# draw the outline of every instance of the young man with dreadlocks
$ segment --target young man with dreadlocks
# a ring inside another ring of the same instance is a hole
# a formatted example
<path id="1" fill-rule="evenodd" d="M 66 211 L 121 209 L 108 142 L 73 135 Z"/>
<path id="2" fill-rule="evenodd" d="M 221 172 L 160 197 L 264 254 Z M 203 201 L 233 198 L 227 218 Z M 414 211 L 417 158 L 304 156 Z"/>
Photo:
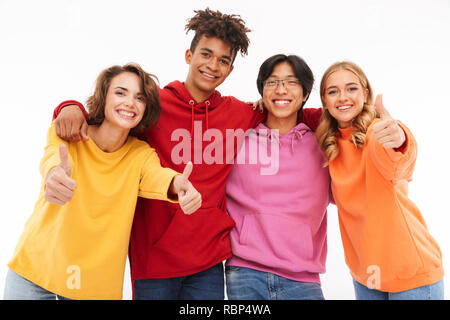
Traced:
<path id="1" fill-rule="evenodd" d="M 186 31 L 196 31 L 190 47 L 184 56 L 190 68 L 185 82 L 174 81 L 159 91 L 162 109 L 157 125 L 146 131 L 146 139 L 156 151 L 163 166 L 182 172 L 186 162 L 192 159 L 194 166 L 190 181 L 202 195 L 202 207 L 191 216 L 184 215 L 179 206 L 162 201 L 139 198 L 131 234 L 129 255 L 134 299 L 224 299 L 223 261 L 231 257 L 229 234 L 235 223 L 226 213 L 225 186 L 238 145 L 234 143 L 239 128 L 244 132 L 260 123 L 265 118 L 262 113 L 255 111 L 247 104 L 229 96 L 225 97 L 215 90 L 228 76 L 233 69 L 233 62 L 238 52 L 246 56 L 249 43 L 247 34 L 250 30 L 246 28 L 244 21 L 237 15 L 228 15 L 208 9 L 195 11 L 196 15 L 187 22 Z M 57 133 L 62 138 L 68 140 L 86 139 L 84 119 L 78 106 L 84 111 L 83 106 L 75 101 L 66 101 L 59 105 L 55 111 Z M 315 128 L 319 114 L 302 112 L 306 122 Z M 214 153 L 210 150 L 214 144 Z"/>

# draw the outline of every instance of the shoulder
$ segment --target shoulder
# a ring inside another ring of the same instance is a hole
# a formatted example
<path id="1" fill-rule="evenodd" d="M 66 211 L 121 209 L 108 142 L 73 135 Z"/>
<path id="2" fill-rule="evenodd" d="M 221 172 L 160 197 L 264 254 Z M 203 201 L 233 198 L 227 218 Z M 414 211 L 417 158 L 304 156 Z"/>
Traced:
<path id="1" fill-rule="evenodd" d="M 245 102 L 240 100 L 233 96 L 217 96 L 215 102 L 218 104 L 225 104 L 225 105 L 238 107 L 249 106 L 249 104 Z"/>
<path id="2" fill-rule="evenodd" d="M 229 96 L 222 96 L 220 99 L 220 103 L 217 105 L 224 110 L 227 109 L 227 112 L 235 112 L 239 114 L 245 118 L 248 117 L 253 117 L 253 115 L 258 110 L 254 110 L 253 107 L 252 103 L 248 102 L 245 102 L 236 98 L 237 97 Z"/>
<path id="3" fill-rule="evenodd" d="M 303 116 L 304 118 L 313 119 L 319 121 L 322 114 L 322 108 L 305 108 L 302 110 Z"/>
<path id="4" fill-rule="evenodd" d="M 151 147 L 148 143 L 139 139 L 135 137 L 130 136 L 128 143 L 129 146 L 127 158 L 134 164 L 139 164 L 144 165 L 154 163 L 160 163 L 159 158 L 155 149 Z"/>
<path id="5" fill-rule="evenodd" d="M 321 116 L 322 114 L 322 108 L 304 108 L 301 113 L 300 123 L 301 122 L 302 122 L 306 124 L 314 131 L 316 130 L 319 125 Z"/>
<path id="6" fill-rule="evenodd" d="M 319 115 L 319 117 L 322 113 L 322 108 L 313 108 L 307 107 L 309 108 L 303 108 L 303 112 L 308 115 L 310 116 L 315 115 L 315 116 Z"/>
<path id="7" fill-rule="evenodd" d="M 145 141 L 141 140 L 136 137 L 132 136 L 129 136 L 128 138 L 128 142 L 130 146 L 130 149 L 135 150 L 142 151 L 140 152 L 154 151 L 154 149 L 150 147 L 150 145 Z"/>
<path id="8" fill-rule="evenodd" d="M 173 95 L 172 90 L 170 90 L 166 87 L 163 88 L 159 87 L 158 88 L 158 92 L 161 100 L 162 99 L 163 99 L 172 95 Z"/>
<path id="9" fill-rule="evenodd" d="M 144 158 L 146 158 L 150 156 L 154 153 L 156 153 L 155 149 L 154 149 L 145 141 L 144 141 L 132 136 L 129 136 L 128 139 L 129 148 L 129 152 L 135 155 L 136 156 L 140 156 Z"/>
<path id="10" fill-rule="evenodd" d="M 179 86 L 178 83 L 178 81 L 173 81 L 175 82 L 170 83 L 167 85 L 161 88 L 162 87 L 158 87 L 158 94 L 159 92 L 160 99 L 166 99 L 177 96 L 176 95 L 176 91 L 173 84 L 177 84 L 177 88 Z"/>
<path id="11" fill-rule="evenodd" d="M 47 132 L 47 142 L 50 143 L 54 144 L 56 143 L 61 144 L 59 143 L 64 143 L 69 146 L 72 143 L 62 140 L 56 133 L 55 125 L 55 121 L 52 121 L 52 122 Z"/>
<path id="12" fill-rule="evenodd" d="M 229 101 L 233 103 L 242 104 L 246 104 L 245 102 L 233 96 L 222 96 L 220 97 L 226 101 Z"/>

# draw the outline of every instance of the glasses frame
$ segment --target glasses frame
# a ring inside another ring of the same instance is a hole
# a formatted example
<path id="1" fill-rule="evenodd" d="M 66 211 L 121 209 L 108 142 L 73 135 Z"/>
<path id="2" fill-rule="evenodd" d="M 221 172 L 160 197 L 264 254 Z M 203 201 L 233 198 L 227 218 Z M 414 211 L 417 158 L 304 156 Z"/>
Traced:
<path id="1" fill-rule="evenodd" d="M 265 88 L 270 89 L 272 90 L 279 87 L 280 83 L 282 84 L 284 88 L 292 88 L 296 87 L 300 85 L 301 87 L 301 82 L 297 79 L 274 79 L 272 80 L 265 80 L 263 83 L 264 87 L 262 88 L 267 89 Z M 267 86 L 268 81 L 269 82 L 274 82 L 277 84 Z M 296 84 L 293 84 L 289 85 L 289 82 L 294 83 Z M 287 85 L 286 83 L 287 81 Z"/>

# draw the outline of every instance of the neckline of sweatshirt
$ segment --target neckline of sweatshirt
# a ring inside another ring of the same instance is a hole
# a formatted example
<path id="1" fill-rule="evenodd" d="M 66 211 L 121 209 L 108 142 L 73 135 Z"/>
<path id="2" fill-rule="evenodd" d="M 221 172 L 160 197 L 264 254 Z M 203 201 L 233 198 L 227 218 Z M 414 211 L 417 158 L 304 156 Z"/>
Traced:
<path id="1" fill-rule="evenodd" d="M 191 127 L 190 132 L 192 137 L 194 130 L 194 122 L 195 114 L 205 114 L 206 131 L 209 129 L 209 112 L 217 107 L 223 100 L 223 98 L 219 92 L 215 89 L 213 92 L 208 98 L 201 102 L 197 102 L 192 96 L 185 86 L 185 83 L 177 80 L 168 84 L 164 88 L 172 91 L 175 96 L 181 101 L 184 102 L 186 107 L 190 109 L 191 113 Z"/>

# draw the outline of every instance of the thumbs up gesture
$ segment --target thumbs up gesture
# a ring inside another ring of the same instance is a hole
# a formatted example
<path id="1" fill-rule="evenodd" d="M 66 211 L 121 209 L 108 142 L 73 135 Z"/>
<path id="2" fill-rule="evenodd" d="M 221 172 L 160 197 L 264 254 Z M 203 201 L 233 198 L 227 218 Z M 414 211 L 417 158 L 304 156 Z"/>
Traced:
<path id="1" fill-rule="evenodd" d="M 45 200 L 51 203 L 59 205 L 63 205 L 67 202 L 71 200 L 77 185 L 75 181 L 70 178 L 71 170 L 71 166 L 69 162 L 68 155 L 68 151 L 66 145 L 62 142 L 59 147 L 60 163 L 59 165 L 51 169 L 48 174 L 45 183 L 45 192 L 44 196 Z"/>
<path id="2" fill-rule="evenodd" d="M 384 148 L 398 148 L 402 146 L 406 139 L 405 134 L 403 130 L 398 124 L 396 120 L 391 117 L 389 113 L 384 107 L 382 100 L 382 95 L 377 95 L 375 102 L 375 107 L 377 111 L 380 116 L 380 121 L 374 124 L 373 128 L 373 132 L 374 136 L 380 144 L 382 144 Z"/>
<path id="3" fill-rule="evenodd" d="M 175 177 L 171 186 L 171 190 L 178 195 L 178 200 L 181 208 L 185 214 L 191 214 L 201 207 L 202 202 L 201 195 L 193 186 L 188 179 L 193 169 L 193 165 L 192 162 L 188 162 L 182 174 Z"/>

